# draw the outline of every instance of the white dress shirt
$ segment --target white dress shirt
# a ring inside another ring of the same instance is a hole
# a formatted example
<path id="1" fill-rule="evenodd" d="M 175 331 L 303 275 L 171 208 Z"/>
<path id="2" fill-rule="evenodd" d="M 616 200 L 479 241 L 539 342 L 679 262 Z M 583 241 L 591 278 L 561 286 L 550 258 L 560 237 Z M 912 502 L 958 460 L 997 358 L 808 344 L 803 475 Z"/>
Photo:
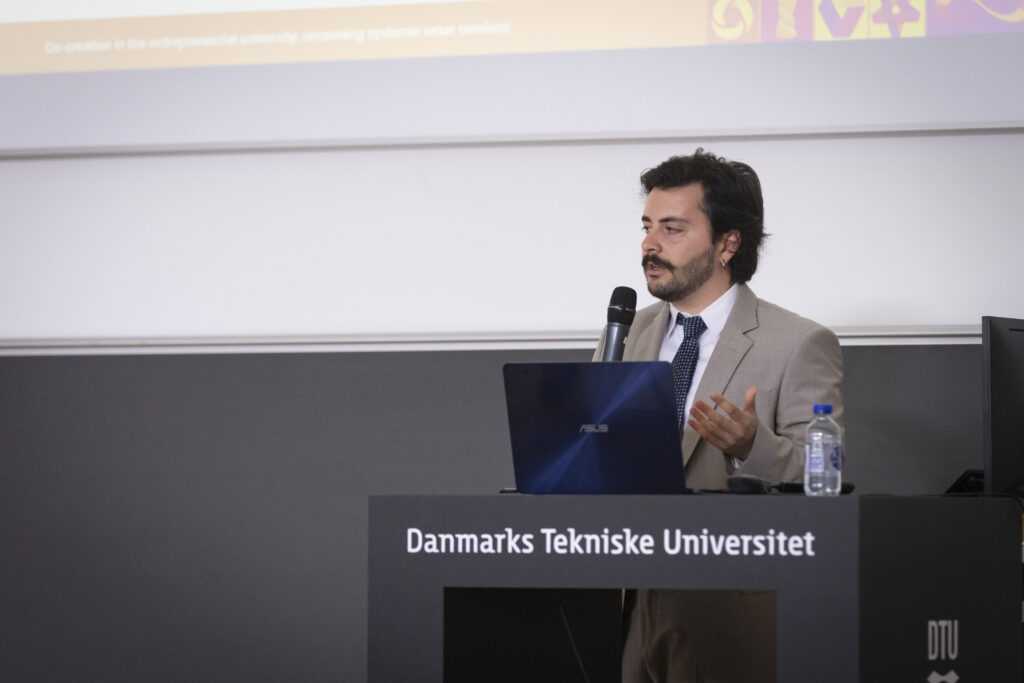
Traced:
<path id="1" fill-rule="evenodd" d="M 734 284 L 716 300 L 699 313 L 705 324 L 706 328 L 699 340 L 698 358 L 693 378 L 686 399 L 684 425 L 696 396 L 696 391 L 709 360 L 720 337 L 725 324 L 732 310 L 737 294 L 737 286 Z M 676 313 L 681 311 L 672 306 L 672 314 L 660 349 L 659 360 L 671 363 L 684 338 L 683 327 L 676 323 Z M 690 314 L 682 313 L 684 317 L 690 317 Z M 702 397 L 707 402 L 709 397 Z"/>

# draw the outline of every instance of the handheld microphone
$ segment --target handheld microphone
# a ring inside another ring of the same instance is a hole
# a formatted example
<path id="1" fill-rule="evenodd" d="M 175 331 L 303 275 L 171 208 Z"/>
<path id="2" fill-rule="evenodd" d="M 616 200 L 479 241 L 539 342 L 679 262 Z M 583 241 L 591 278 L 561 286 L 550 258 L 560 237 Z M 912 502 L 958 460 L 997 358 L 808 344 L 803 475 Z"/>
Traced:
<path id="1" fill-rule="evenodd" d="M 607 311 L 607 323 L 604 333 L 604 343 L 601 361 L 621 361 L 623 356 L 625 339 L 635 316 L 637 294 L 632 288 L 621 286 L 614 289 Z"/>

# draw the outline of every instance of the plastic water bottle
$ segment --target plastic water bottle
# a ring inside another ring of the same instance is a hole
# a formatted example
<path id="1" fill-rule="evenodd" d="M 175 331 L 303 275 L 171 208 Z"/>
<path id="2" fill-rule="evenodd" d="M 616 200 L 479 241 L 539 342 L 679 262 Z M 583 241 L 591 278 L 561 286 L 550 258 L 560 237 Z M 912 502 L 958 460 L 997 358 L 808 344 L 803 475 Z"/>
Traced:
<path id="1" fill-rule="evenodd" d="M 814 405 L 814 417 L 806 429 L 805 448 L 804 490 L 807 496 L 838 496 L 841 488 L 842 454 L 841 430 L 831 416 L 833 406 L 825 404 Z"/>

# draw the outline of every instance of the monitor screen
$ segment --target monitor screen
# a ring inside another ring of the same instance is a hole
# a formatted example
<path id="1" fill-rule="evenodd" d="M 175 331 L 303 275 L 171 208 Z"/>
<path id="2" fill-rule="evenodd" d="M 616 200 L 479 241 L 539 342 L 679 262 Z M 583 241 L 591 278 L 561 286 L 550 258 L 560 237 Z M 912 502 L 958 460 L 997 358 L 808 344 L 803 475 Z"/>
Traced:
<path id="1" fill-rule="evenodd" d="M 983 389 L 983 416 L 985 492 L 991 494 L 1019 493 L 1024 482 L 1024 320 L 986 316 L 982 318 L 984 384 Z"/>

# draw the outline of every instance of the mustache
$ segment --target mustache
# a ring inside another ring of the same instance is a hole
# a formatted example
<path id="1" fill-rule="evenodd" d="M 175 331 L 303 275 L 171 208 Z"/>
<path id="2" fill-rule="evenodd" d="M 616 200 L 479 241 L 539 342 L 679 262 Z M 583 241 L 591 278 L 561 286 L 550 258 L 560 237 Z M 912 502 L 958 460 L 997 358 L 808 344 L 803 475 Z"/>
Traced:
<path id="1" fill-rule="evenodd" d="M 647 253 L 642 258 L 642 266 L 645 270 L 648 265 L 652 265 L 660 267 L 670 271 L 674 270 L 674 265 L 652 253 Z"/>

